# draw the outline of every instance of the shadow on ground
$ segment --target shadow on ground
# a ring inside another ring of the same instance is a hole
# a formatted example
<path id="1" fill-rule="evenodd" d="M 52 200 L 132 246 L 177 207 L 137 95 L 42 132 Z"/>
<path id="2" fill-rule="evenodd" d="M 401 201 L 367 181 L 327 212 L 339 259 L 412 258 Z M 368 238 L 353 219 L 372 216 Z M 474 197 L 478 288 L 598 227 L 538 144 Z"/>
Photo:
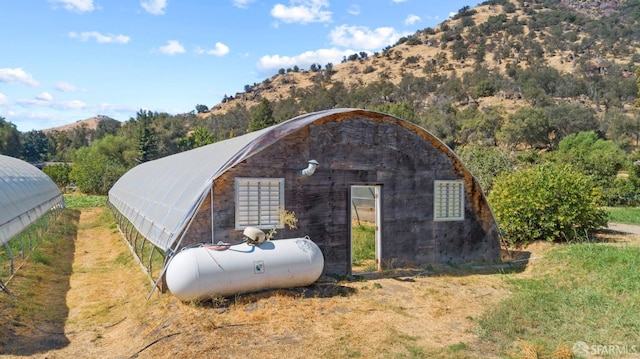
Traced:
<path id="1" fill-rule="evenodd" d="M 70 288 L 70 283 L 80 211 L 76 210 L 64 209 L 40 241 L 37 246 L 17 271 L 8 285 L 17 298 L 17 302 L 8 296 L 0 296 L 0 355 L 32 356 L 32 355 L 66 347 L 70 343 L 64 332 L 65 323 L 70 312 L 66 302 L 66 295 Z"/>

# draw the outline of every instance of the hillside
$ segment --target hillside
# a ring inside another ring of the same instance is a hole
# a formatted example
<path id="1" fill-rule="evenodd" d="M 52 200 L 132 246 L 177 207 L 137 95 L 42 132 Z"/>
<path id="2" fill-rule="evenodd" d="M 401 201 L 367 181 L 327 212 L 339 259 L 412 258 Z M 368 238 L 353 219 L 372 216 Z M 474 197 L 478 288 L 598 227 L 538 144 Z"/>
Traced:
<path id="1" fill-rule="evenodd" d="M 282 69 L 275 75 L 258 84 L 246 85 L 246 91 L 227 96 L 222 103 L 212 106 L 210 112 L 198 115 L 203 118 L 225 114 L 238 106 L 250 109 L 257 105 L 262 98 L 275 102 L 291 99 L 300 102 L 300 95 L 319 86 L 329 90 L 339 84 L 350 92 L 387 81 L 397 86 L 411 77 L 429 79 L 445 76 L 445 80 L 439 79 L 438 86 L 444 86 L 443 81 L 465 78 L 465 74 L 476 73 L 479 66 L 489 71 L 490 76 L 504 76 L 495 93 L 476 96 L 468 81 L 459 85 L 464 86 L 462 99 L 453 99 L 457 106 L 463 107 L 471 104 L 478 109 L 498 105 L 510 112 L 528 103 L 521 88 L 507 83 L 517 70 L 543 65 L 553 68 L 560 74 L 579 77 L 606 73 L 611 70 L 618 72 L 620 77 L 628 78 L 633 76 L 632 67 L 640 61 L 638 23 L 640 3 L 636 0 L 613 0 L 603 1 L 581 0 L 530 1 L 514 0 L 491 0 L 471 9 L 460 9 L 459 13 L 434 28 L 423 29 L 372 55 L 355 54 L 339 64 L 319 65 L 313 70 Z M 440 95 L 433 89 L 415 105 L 424 108 L 442 100 Z M 598 100 L 588 99 L 591 106 L 600 106 Z M 629 109 L 631 101 L 623 100 L 623 108 Z M 396 102 L 399 98 L 385 97 L 386 102 Z M 575 97 L 572 102 L 585 101 Z"/>
<path id="2" fill-rule="evenodd" d="M 197 114 L 168 115 L 149 112 L 144 116 L 152 118 L 159 137 L 189 135 L 197 126 L 206 129 L 216 141 L 246 133 L 252 116 L 261 102 L 267 100 L 278 123 L 301 114 L 339 107 L 357 107 L 387 112 L 420 125 L 453 147 L 469 143 L 469 133 L 485 143 L 519 145 L 505 139 L 507 117 L 526 107 L 547 111 L 550 122 L 548 137 L 556 141 L 573 132 L 595 130 L 608 134 L 608 140 L 639 143 L 640 131 L 626 122 L 633 118 L 633 105 L 638 93 L 636 70 L 640 60 L 640 0 L 489 0 L 473 8 L 466 7 L 434 28 L 421 29 L 373 54 L 362 52 L 347 56 L 338 64 L 313 64 L 309 69 L 293 68 L 279 69 L 276 74 L 258 83 L 244 85 L 244 91 L 226 95 L 221 102 L 199 109 Z M 472 128 L 461 134 L 461 129 L 473 125 L 468 117 L 480 113 L 496 113 L 502 119 L 486 130 Z M 95 127 L 101 115 L 44 132 Z M 175 143 L 183 139 L 162 138 L 161 157 L 177 151 Z M 587 109 L 590 125 L 558 123 L 560 116 L 576 119 L 582 117 Z M 531 147 L 552 147 L 554 143 L 526 143 Z M 462 114 L 465 109 L 475 110 L 476 114 Z M 126 133 L 132 134 L 136 129 L 127 129 Z M 84 139 L 74 143 L 89 143 Z"/>
<path id="3" fill-rule="evenodd" d="M 98 115 L 82 120 L 80 120 L 71 124 L 56 127 L 43 130 L 45 134 L 57 131 L 61 132 L 72 131 L 76 129 L 83 128 L 90 130 L 96 130 L 100 122 L 104 120 L 109 120 L 116 121 L 108 116 Z"/>

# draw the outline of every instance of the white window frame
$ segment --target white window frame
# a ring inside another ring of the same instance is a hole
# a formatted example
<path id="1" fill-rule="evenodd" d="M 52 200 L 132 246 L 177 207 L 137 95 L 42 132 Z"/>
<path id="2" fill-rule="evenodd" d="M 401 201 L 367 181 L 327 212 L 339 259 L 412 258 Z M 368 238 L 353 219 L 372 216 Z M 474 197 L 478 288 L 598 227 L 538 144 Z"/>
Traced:
<path id="1" fill-rule="evenodd" d="M 237 230 L 241 230 L 249 226 L 265 229 L 278 228 L 284 228 L 280 220 L 280 212 L 284 207 L 284 178 L 235 178 L 235 225 Z"/>
<path id="2" fill-rule="evenodd" d="M 435 180 L 434 187 L 434 221 L 459 221 L 464 220 L 464 204 L 465 198 L 464 181 L 460 180 Z"/>

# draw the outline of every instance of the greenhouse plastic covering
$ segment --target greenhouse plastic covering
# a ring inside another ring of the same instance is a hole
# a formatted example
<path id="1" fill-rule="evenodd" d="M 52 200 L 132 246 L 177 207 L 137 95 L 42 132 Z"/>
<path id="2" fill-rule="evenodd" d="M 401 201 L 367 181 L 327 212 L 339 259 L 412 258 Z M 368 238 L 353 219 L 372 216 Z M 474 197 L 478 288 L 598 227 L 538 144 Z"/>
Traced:
<path id="1" fill-rule="evenodd" d="M 4 244 L 35 222 L 53 208 L 63 204 L 63 198 L 62 194 L 54 182 L 43 172 L 31 164 L 9 156 L 0 155 L 0 245 Z"/>
<path id="2" fill-rule="evenodd" d="M 303 115 L 267 128 L 191 150 L 140 164 L 129 171 L 116 182 L 109 193 L 109 202 L 134 225 L 137 231 L 159 248 L 165 250 L 172 248 L 180 233 L 184 230 L 204 199 L 209 194 L 213 181 L 227 170 L 281 138 L 325 116 L 342 112 L 354 111 L 354 109 L 336 109 Z"/>

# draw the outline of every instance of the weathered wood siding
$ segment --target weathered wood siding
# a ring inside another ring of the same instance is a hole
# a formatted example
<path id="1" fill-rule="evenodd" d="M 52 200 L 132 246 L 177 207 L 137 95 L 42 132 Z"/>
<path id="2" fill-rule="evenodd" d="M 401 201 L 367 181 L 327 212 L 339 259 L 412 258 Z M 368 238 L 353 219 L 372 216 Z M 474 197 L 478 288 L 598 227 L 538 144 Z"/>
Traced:
<path id="1" fill-rule="evenodd" d="M 406 122 L 375 113 L 365 117 L 348 113 L 325 117 L 279 140 L 226 172 L 215 180 L 213 192 L 213 241 L 241 241 L 241 231 L 235 229 L 235 204 L 234 181 L 236 177 L 273 177 L 285 179 L 285 206 L 288 211 L 293 211 L 298 219 L 298 230 L 279 229 L 276 238 L 284 238 L 308 235 L 321 249 L 325 257 L 325 272 L 343 274 L 351 272 L 350 253 L 350 185 L 381 185 L 382 201 L 381 210 L 382 266 L 402 266 L 449 262 L 455 263 L 499 259 L 500 250 L 495 222 L 477 183 L 443 144 L 426 132 Z M 465 221 L 433 222 L 434 180 L 465 179 Z M 189 230 L 188 241 L 211 241 L 211 202 L 207 198 Z M 299 171 L 307 166 L 309 159 L 316 159 L 320 165 L 312 177 L 299 177 Z"/>

